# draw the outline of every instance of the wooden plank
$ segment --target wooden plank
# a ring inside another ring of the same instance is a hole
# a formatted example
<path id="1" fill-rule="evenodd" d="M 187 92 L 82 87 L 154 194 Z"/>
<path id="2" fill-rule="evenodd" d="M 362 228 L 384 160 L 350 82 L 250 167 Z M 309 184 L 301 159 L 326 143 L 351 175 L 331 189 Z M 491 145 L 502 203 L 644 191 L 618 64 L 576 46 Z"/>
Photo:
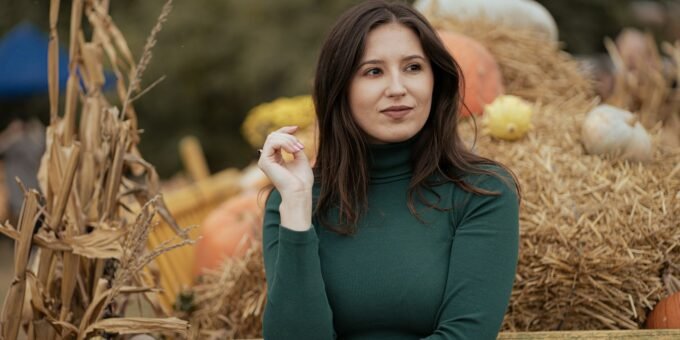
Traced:
<path id="1" fill-rule="evenodd" d="M 539 332 L 503 332 L 499 334 L 497 340 L 533 340 L 546 339 L 550 340 L 557 339 L 561 340 L 568 339 L 598 339 L 602 340 L 609 339 L 620 339 L 633 340 L 635 339 L 676 340 L 680 339 L 680 330 L 632 330 L 610 331 L 561 331 Z"/>
<path id="2" fill-rule="evenodd" d="M 576 339 L 583 340 L 591 339 L 606 340 L 622 339 L 629 340 L 635 340 L 639 339 L 644 340 L 650 339 L 659 340 L 676 340 L 680 339 L 680 329 L 666 330 L 632 330 L 610 331 L 560 331 L 538 332 L 501 332 L 496 340 L 538 340 L 542 339 L 549 340 L 572 340 Z M 242 340 L 263 340 L 261 339 L 239 339 Z"/>

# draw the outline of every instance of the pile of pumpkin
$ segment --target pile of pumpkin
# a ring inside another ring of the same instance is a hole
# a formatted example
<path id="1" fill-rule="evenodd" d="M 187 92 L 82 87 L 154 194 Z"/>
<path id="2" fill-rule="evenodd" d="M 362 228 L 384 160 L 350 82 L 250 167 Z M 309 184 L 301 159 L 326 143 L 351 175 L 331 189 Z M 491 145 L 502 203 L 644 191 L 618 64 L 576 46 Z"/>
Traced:
<path id="1" fill-rule="evenodd" d="M 556 25 L 549 13 L 536 2 L 527 0 L 498 1 L 494 0 L 418 0 L 414 5 L 435 25 L 442 40 L 461 67 L 466 81 L 463 95 L 462 118 L 471 125 L 480 117 L 484 132 L 477 137 L 461 123 L 464 140 L 477 140 L 474 151 L 505 163 L 518 174 L 524 191 L 524 204 L 520 215 L 522 240 L 518 277 L 504 325 L 504 330 L 628 329 L 641 327 L 651 309 L 658 303 L 657 314 L 665 314 L 666 308 L 680 299 L 677 293 L 669 300 L 662 299 L 678 289 L 669 283 L 679 274 L 680 250 L 672 245 L 680 238 L 678 211 L 680 206 L 680 149 L 655 147 L 658 129 L 647 129 L 639 122 L 637 108 L 600 105 L 591 81 L 574 58 L 560 50 Z M 197 307 L 205 311 L 198 322 L 214 330 L 220 328 L 223 336 L 260 337 L 258 320 L 264 304 L 264 294 L 259 233 L 266 180 L 254 165 L 243 171 L 242 194 L 224 203 L 202 225 L 204 237 L 197 247 L 197 274 L 204 273 L 197 291 L 213 291 L 218 283 L 230 289 L 217 298 L 207 292 Z M 254 108 L 243 124 L 244 135 L 254 148 L 259 148 L 268 133 L 283 125 L 299 125 L 307 145 L 314 145 L 315 127 L 311 97 L 281 98 Z M 648 327 L 680 326 L 660 315 L 649 318 Z M 220 321 L 214 314 L 218 311 L 228 314 Z M 625 232 L 612 229 L 621 222 Z M 258 297 L 242 299 L 244 292 Z M 658 196 L 664 201 L 656 207 Z"/>

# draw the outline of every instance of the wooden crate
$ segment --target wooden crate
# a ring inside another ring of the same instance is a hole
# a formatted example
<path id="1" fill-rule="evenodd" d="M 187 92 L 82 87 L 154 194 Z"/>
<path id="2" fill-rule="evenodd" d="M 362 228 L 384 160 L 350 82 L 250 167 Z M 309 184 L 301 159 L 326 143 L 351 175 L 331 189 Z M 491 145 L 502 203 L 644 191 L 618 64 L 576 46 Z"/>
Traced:
<path id="1" fill-rule="evenodd" d="M 548 340 L 587 340 L 591 339 L 602 340 L 612 340 L 616 339 L 635 340 L 639 339 L 642 340 L 652 339 L 659 340 L 680 340 L 680 330 L 625 330 L 623 331 L 564 331 L 542 332 L 504 332 L 498 335 L 498 340 L 539 340 L 543 339 Z"/>
<path id="2" fill-rule="evenodd" d="M 622 331 L 562 331 L 540 332 L 503 332 L 499 334 L 497 340 L 588 340 L 592 339 L 599 340 L 616 340 L 620 339 L 629 340 L 680 340 L 680 330 L 624 330 Z M 246 339 L 249 340 L 263 340 L 261 339 Z"/>
<path id="3" fill-rule="evenodd" d="M 235 169 L 228 169 L 205 178 L 201 179 L 186 187 L 163 194 L 167 207 L 178 223 L 183 228 L 193 225 L 199 225 L 208 214 L 222 202 L 240 191 L 238 184 L 240 176 L 239 171 Z M 159 285 L 162 291 L 159 295 L 159 304 L 167 314 L 171 313 L 178 293 L 184 288 L 190 287 L 193 283 L 194 246 L 184 246 L 161 255 L 154 261 L 160 272 L 160 281 Z M 173 239 L 176 235 L 171 227 L 158 218 L 159 223 L 151 233 L 148 242 L 148 246 L 151 250 L 162 242 Z M 195 228 L 190 233 L 191 239 L 196 239 L 199 235 L 199 229 Z"/>

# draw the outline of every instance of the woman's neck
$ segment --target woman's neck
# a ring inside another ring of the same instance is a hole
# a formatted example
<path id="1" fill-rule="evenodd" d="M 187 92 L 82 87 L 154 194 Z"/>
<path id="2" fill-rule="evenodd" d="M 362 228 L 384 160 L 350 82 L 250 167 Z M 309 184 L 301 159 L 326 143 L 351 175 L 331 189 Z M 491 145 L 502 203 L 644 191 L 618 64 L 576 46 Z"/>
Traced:
<path id="1" fill-rule="evenodd" d="M 390 182 L 410 177 L 412 173 L 412 151 L 416 138 L 415 136 L 405 141 L 385 144 L 369 144 L 368 149 L 369 155 L 369 171 L 371 183 L 381 183 Z"/>

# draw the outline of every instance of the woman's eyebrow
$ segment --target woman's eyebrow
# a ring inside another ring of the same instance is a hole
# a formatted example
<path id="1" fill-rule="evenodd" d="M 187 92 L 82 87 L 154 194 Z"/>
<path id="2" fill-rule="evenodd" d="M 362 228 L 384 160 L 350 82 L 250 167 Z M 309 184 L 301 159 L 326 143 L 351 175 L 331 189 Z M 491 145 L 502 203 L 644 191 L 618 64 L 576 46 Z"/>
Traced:
<path id="1" fill-rule="evenodd" d="M 423 56 L 419 55 L 412 55 L 405 57 L 401 60 L 408 60 L 417 59 L 421 59 L 425 60 L 425 58 Z"/>
<path id="2" fill-rule="evenodd" d="M 358 66 L 358 68 L 360 68 L 365 65 L 370 64 L 382 64 L 385 62 L 379 59 L 372 59 L 365 61 L 361 62 Z M 406 61 L 416 59 L 420 59 L 425 60 L 424 56 L 418 55 L 410 55 L 403 58 L 402 57 L 402 61 Z"/>
<path id="3" fill-rule="evenodd" d="M 358 67 L 359 68 L 360 68 L 365 65 L 370 64 L 380 64 L 385 63 L 381 60 L 377 59 L 373 59 L 365 61 L 364 61 L 359 64 Z"/>

